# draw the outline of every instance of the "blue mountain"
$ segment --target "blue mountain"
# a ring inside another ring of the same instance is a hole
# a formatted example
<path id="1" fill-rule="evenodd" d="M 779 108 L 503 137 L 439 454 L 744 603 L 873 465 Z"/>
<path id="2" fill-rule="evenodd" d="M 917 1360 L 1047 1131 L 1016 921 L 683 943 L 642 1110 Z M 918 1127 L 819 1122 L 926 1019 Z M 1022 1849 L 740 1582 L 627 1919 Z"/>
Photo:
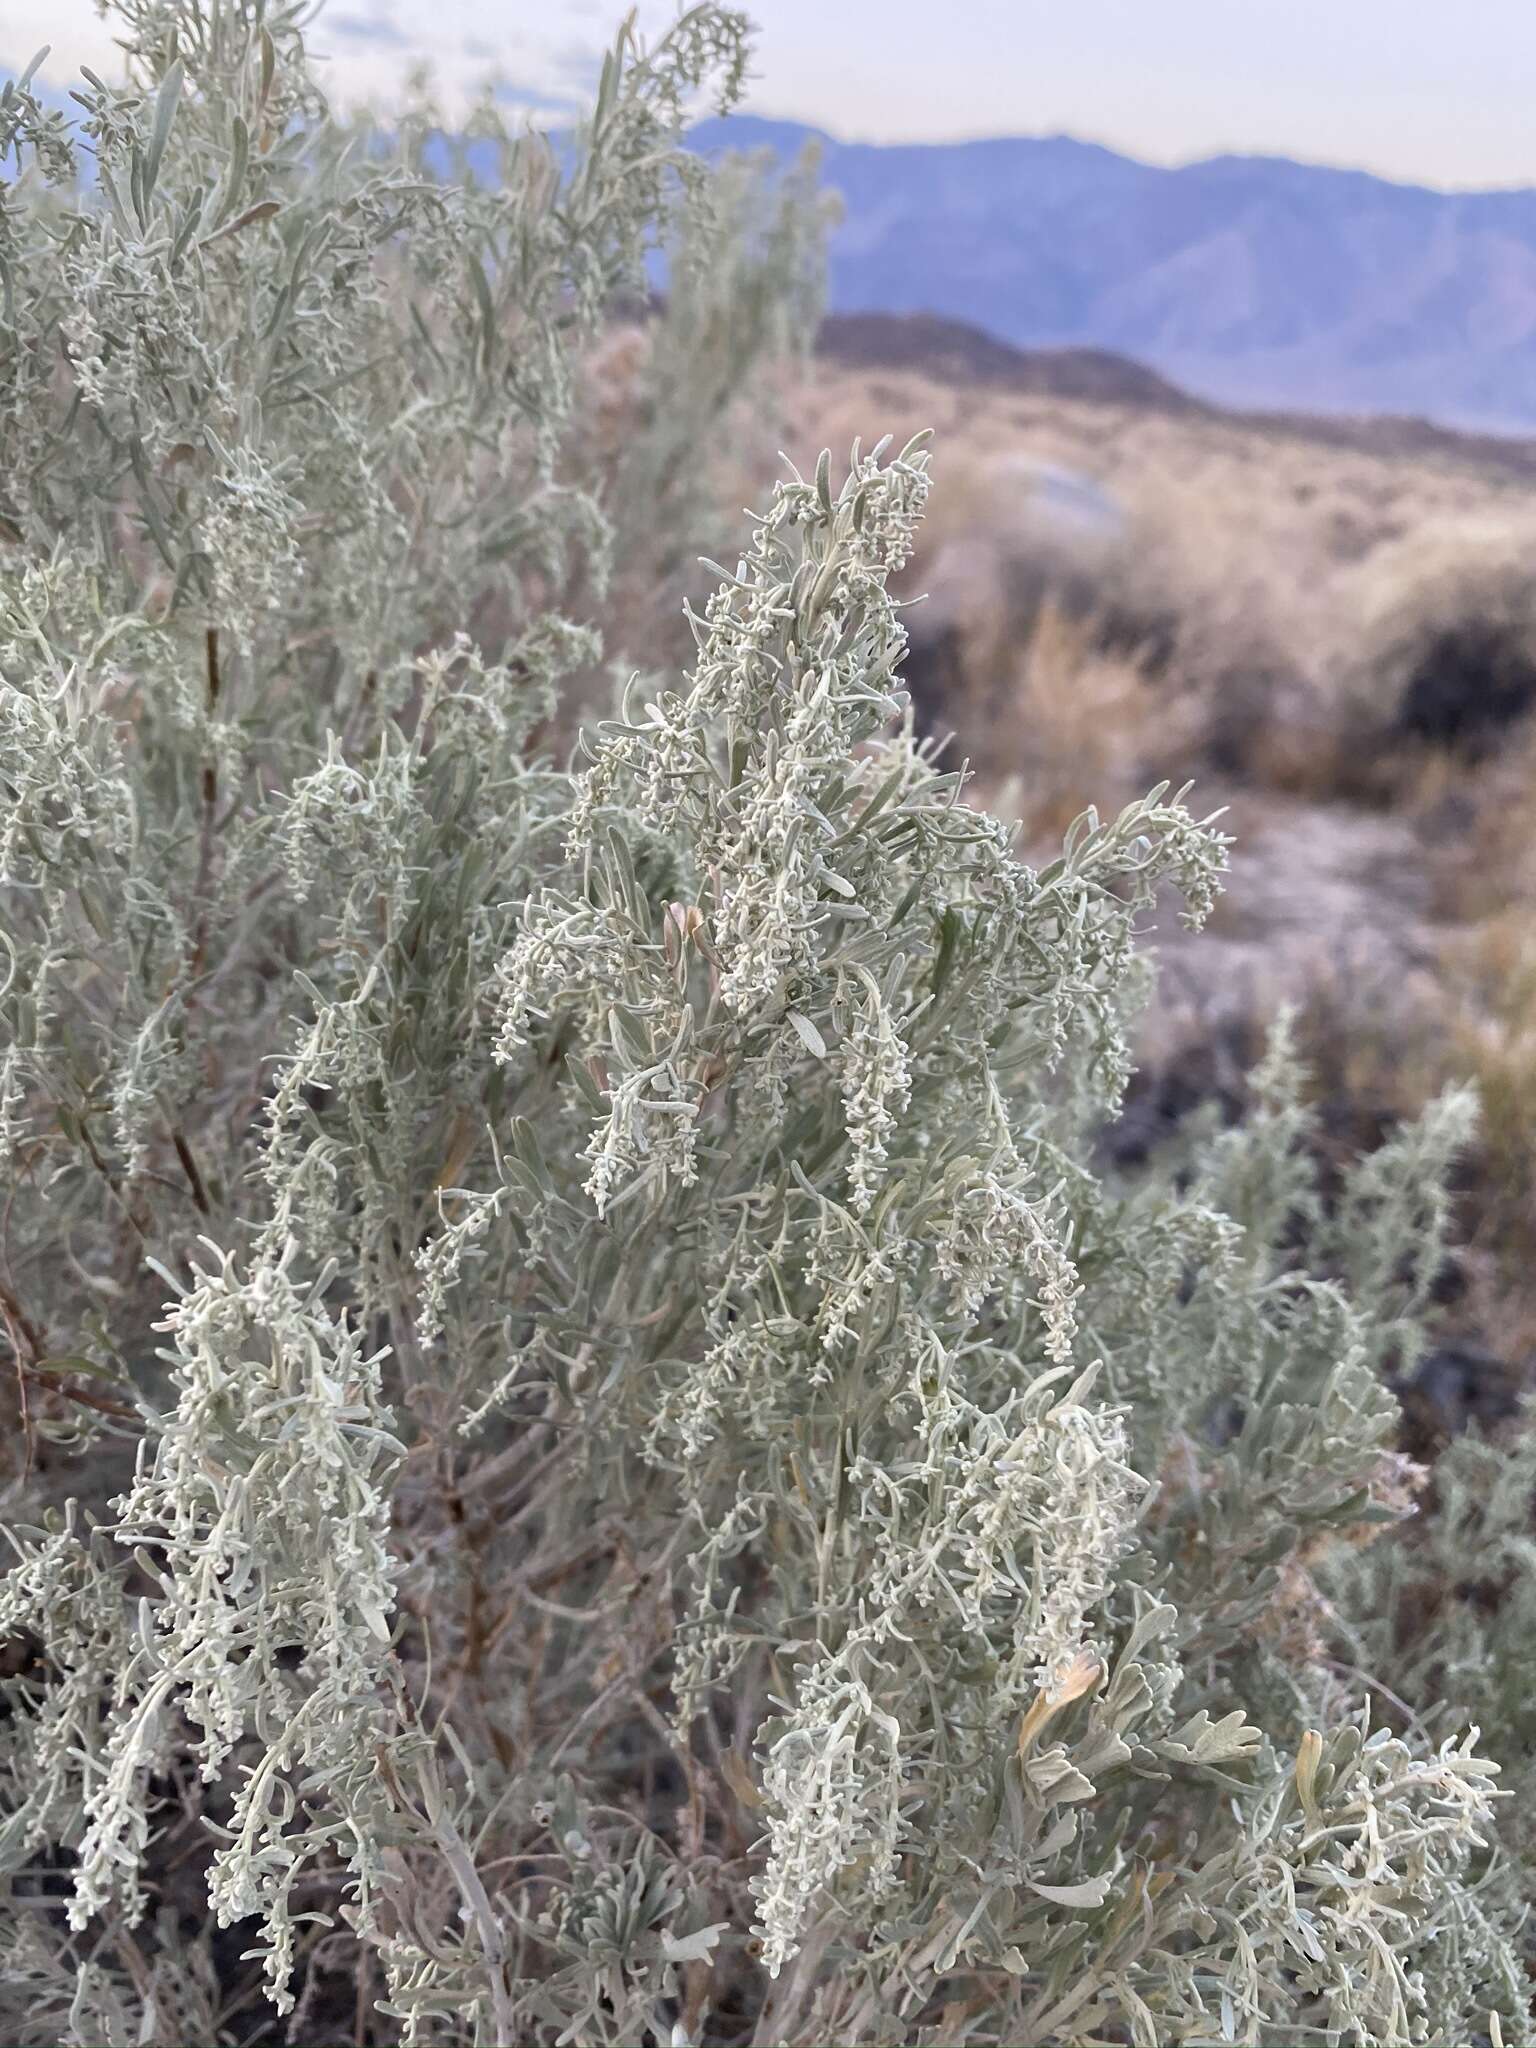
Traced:
<path id="1" fill-rule="evenodd" d="M 971 323 L 1022 349 L 1095 348 L 1131 356 L 1201 396 L 1230 405 L 1347 413 L 1418 413 L 1460 426 L 1521 433 L 1536 427 L 1536 190 L 1448 193 L 1273 157 L 1221 156 L 1177 168 L 1158 167 L 1064 135 L 933 145 L 849 144 L 795 123 L 740 114 L 694 127 L 689 144 L 707 156 L 728 149 L 765 149 L 787 164 L 810 141 L 819 145 L 824 182 L 842 195 L 845 215 L 831 242 L 830 306 L 834 312 L 929 312 Z"/>

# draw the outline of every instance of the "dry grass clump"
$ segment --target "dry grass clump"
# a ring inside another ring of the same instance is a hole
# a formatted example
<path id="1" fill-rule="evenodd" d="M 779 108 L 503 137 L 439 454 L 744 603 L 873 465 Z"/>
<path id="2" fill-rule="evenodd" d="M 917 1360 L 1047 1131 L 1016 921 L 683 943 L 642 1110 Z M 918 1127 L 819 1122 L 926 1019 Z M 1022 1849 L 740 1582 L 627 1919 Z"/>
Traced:
<path id="1" fill-rule="evenodd" d="M 1072 615 L 1054 596 L 1046 595 L 1014 653 L 1009 686 L 993 712 L 988 744 L 976 766 L 980 801 L 1021 821 L 1030 840 L 1059 838 L 1074 818 L 1091 805 L 1113 812 L 1147 781 L 1172 779 L 1187 756 L 1188 706 L 1162 707 L 1143 660 L 1104 648 L 1096 619 Z M 1010 764 L 999 779 L 996 763 Z"/>

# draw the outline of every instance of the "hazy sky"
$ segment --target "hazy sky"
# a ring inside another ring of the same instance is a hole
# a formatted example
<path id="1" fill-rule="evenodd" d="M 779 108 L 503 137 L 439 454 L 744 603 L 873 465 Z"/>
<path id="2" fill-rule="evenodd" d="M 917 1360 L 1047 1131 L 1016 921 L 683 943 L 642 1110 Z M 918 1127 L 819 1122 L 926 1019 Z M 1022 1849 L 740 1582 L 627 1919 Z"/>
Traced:
<path id="1" fill-rule="evenodd" d="M 992 134 L 1068 132 L 1167 163 L 1227 150 L 1281 153 L 1439 185 L 1536 184 L 1536 0 L 757 0 L 759 36 L 750 105 L 758 112 L 804 119 L 848 139 L 941 140 Z M 386 95 L 405 63 L 430 56 L 443 87 L 454 94 L 494 71 L 553 102 L 581 90 L 624 0 L 548 0 L 500 6 L 481 0 L 329 0 L 312 32 L 337 98 Z M 81 58 L 99 68 L 111 45 L 90 0 L 0 0 L 0 60 L 13 67 L 50 42 L 47 77 L 61 85 Z M 673 17 L 670 0 L 641 0 L 641 25 L 655 27 Z"/>

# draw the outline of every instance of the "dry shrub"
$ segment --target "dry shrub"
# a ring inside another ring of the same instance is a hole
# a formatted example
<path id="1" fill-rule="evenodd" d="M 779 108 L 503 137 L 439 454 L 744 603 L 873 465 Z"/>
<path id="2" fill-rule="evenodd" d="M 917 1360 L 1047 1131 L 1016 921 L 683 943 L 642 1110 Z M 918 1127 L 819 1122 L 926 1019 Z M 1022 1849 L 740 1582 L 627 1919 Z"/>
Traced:
<path id="1" fill-rule="evenodd" d="M 1126 546 L 1117 506 L 1088 477 L 1016 455 L 952 466 L 942 504 L 903 584 L 911 646 L 905 671 L 921 729 L 954 734 L 960 750 L 985 762 L 990 784 L 1010 774 L 1058 819 L 1134 780 L 1156 674 L 1166 666 L 1176 627 L 1165 605 L 1129 585 L 1121 570 Z"/>
<path id="2" fill-rule="evenodd" d="M 1016 654 L 1013 685 L 991 716 L 979 777 L 985 800 L 1022 821 L 1029 838 L 1058 836 L 1088 805 L 1118 809 L 1148 779 L 1167 779 L 1187 756 L 1187 719 L 1165 717 L 1144 667 L 1134 656 L 1105 652 L 1095 618 L 1074 617 L 1050 594 L 1039 607 Z M 1006 764 L 999 783 L 993 764 Z"/>
<path id="3" fill-rule="evenodd" d="M 1536 525 L 1527 514 L 1503 512 L 1432 521 L 1375 551 L 1340 587 L 1354 626 L 1353 646 L 1342 670 L 1339 713 L 1340 786 L 1349 794 L 1375 798 L 1403 795 L 1436 754 L 1470 765 L 1485 760 L 1536 705 Z"/>
<path id="4" fill-rule="evenodd" d="M 1186 701 L 1201 764 L 1225 777 L 1298 795 L 1325 794 L 1332 779 L 1336 724 L 1331 685 L 1337 648 L 1349 633 L 1345 607 L 1335 586 L 1337 558 L 1332 508 L 1319 488 L 1267 479 L 1262 468 L 1196 457 L 1184 465 L 1167 449 L 1162 468 L 1140 472 L 1126 489 L 1133 516 L 1116 568 L 1119 603 L 1144 615 L 1159 603 L 1174 625 L 1162 685 L 1168 699 Z"/>

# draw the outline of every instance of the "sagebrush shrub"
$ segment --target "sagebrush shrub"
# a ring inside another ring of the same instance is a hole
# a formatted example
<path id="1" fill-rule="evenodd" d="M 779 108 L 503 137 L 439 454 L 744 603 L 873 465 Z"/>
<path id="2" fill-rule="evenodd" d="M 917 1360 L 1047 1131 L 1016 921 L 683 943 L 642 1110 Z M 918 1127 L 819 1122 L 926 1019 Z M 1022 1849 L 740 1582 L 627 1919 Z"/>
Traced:
<path id="1" fill-rule="evenodd" d="M 654 381 L 648 455 L 615 473 L 575 418 L 584 351 L 666 220 L 739 238 L 743 203 L 673 147 L 691 93 L 741 79 L 743 22 L 697 8 L 648 56 L 621 38 L 576 151 L 503 137 L 496 180 L 434 175 L 424 119 L 350 135 L 324 117 L 292 12 L 237 0 L 123 0 L 131 83 L 82 93 L 93 186 L 74 189 L 70 138 L 22 84 L 0 101 L 0 143 L 23 167 L 0 209 L 4 1004 L 2 1313 L 14 1434 L 0 1760 L 0 2014 L 16 2042 L 410 2041 L 454 2043 L 1527 2041 L 1518 1868 L 1497 1847 L 1497 1764 L 1449 1698 L 1431 1730 L 1339 1650 L 1389 1632 L 1355 1551 L 1412 1506 L 1385 1372 L 1413 1356 L 1447 1218 L 1442 1182 L 1471 1114 L 1454 1094 L 1322 1199 L 1287 1037 L 1277 1032 L 1250 1120 L 1134 1184 L 1103 1179 L 1095 1145 L 1127 1081 L 1144 917 L 1173 890 L 1197 923 L 1217 890 L 1225 842 L 1165 791 L 1072 831 L 1038 872 L 911 735 L 889 579 L 905 564 L 929 486 L 923 440 L 781 480 L 700 615 L 689 675 L 635 687 L 565 772 L 550 747 L 559 691 L 596 673 L 602 564 L 667 560 L 660 522 L 697 484 L 688 407 L 719 419 L 730 378 Z M 732 255 L 715 317 L 683 285 L 671 331 L 749 363 L 805 298 L 816 203 L 792 191 L 757 256 Z M 1472 1637 L 1446 1628 L 1424 1652 L 1426 1686 L 1456 1679 Z"/>

